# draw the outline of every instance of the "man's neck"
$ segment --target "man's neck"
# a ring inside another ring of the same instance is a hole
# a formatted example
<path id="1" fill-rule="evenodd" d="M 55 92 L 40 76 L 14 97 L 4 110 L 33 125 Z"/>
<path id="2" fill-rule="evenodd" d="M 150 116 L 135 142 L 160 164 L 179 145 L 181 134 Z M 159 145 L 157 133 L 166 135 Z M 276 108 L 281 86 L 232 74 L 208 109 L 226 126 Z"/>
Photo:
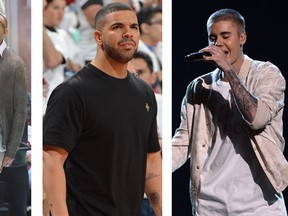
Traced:
<path id="1" fill-rule="evenodd" d="M 103 61 L 101 59 L 97 58 L 90 63 L 97 68 L 110 76 L 120 79 L 126 78 L 128 74 L 127 67 L 128 63 L 120 63 L 113 60 L 112 61 L 107 61 L 107 59 Z"/>

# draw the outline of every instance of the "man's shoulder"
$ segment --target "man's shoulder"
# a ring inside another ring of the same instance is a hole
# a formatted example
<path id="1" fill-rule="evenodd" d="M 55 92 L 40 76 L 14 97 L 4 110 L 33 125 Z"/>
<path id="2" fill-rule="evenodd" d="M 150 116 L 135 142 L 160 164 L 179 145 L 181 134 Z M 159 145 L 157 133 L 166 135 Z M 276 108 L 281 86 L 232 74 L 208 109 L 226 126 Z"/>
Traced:
<path id="1" fill-rule="evenodd" d="M 84 88 L 88 88 L 94 85 L 95 85 L 95 81 L 97 80 L 97 83 L 102 80 L 97 78 L 99 73 L 99 71 L 97 68 L 93 67 L 89 64 L 86 65 L 76 73 L 70 77 L 65 80 L 62 84 L 65 85 L 69 86 L 73 88 L 78 91 L 80 91 Z"/>
<path id="2" fill-rule="evenodd" d="M 273 63 L 269 61 L 267 61 L 253 60 L 251 65 L 250 72 L 252 74 L 263 77 L 263 78 L 271 76 L 273 76 L 277 75 L 281 77 L 283 76 L 281 71 L 279 67 Z"/>
<path id="3" fill-rule="evenodd" d="M 152 90 L 151 86 L 146 82 L 140 78 L 135 74 L 131 72 L 129 72 L 129 73 L 131 77 L 131 79 L 133 79 L 135 83 L 139 83 L 135 86 L 145 87 L 143 88 L 148 88 L 150 91 L 150 89 Z"/>
<path id="4" fill-rule="evenodd" d="M 85 84 L 85 80 L 86 74 L 88 70 L 86 67 L 88 66 L 85 66 L 76 73 L 70 77 L 66 79 L 63 83 L 65 83 L 69 85 L 80 85 L 81 83 Z"/>
<path id="5" fill-rule="evenodd" d="M 7 47 L 4 51 L 3 53 L 3 57 L 4 61 L 2 62 L 8 62 L 11 67 L 11 65 L 14 65 L 16 67 L 20 66 L 23 67 L 25 66 L 25 64 L 22 58 L 18 55 L 12 50 Z M 13 62 L 13 64 L 11 64 L 9 63 Z"/>
<path id="6" fill-rule="evenodd" d="M 3 56 L 13 58 L 18 61 L 23 62 L 23 61 L 19 55 L 18 55 L 12 50 L 8 47 L 4 50 L 3 55 Z"/>

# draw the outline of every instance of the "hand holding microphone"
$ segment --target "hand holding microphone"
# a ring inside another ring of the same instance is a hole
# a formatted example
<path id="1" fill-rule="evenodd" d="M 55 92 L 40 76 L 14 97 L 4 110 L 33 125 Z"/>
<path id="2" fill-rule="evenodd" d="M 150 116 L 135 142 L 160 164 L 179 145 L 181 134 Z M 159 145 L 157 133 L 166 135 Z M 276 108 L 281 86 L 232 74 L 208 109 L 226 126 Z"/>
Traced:
<path id="1" fill-rule="evenodd" d="M 203 56 L 211 56 L 213 55 L 209 52 L 201 51 L 197 52 L 194 52 L 189 54 L 185 56 L 184 57 L 185 61 L 188 62 L 194 62 L 201 61 L 203 60 Z M 217 40 L 215 40 L 213 44 L 215 47 L 217 43 Z"/>
<path id="2" fill-rule="evenodd" d="M 229 52 L 228 48 L 227 48 L 223 46 L 218 46 L 215 44 L 210 44 L 210 45 L 200 50 L 201 51 L 191 53 L 185 56 L 184 57 L 185 61 L 187 62 L 191 62 L 204 61 L 208 63 L 211 63 L 216 67 L 223 71 L 223 72 L 231 70 L 232 64 L 231 66 Z"/>

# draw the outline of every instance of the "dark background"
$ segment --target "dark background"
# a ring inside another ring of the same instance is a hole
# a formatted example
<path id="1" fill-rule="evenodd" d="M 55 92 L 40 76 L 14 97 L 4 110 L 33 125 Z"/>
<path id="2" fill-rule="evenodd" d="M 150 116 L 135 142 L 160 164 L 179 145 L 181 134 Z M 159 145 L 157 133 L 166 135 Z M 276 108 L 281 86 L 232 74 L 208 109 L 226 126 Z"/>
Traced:
<path id="1" fill-rule="evenodd" d="M 287 8 L 284 5 L 284 1 L 269 1 L 265 4 L 266 1 L 255 1 L 210 0 L 194 1 L 190 0 L 186 1 L 178 1 L 174 0 L 172 3 L 172 136 L 180 122 L 180 107 L 187 85 L 196 77 L 214 69 L 214 67 L 208 63 L 202 62 L 188 63 L 184 61 L 184 56 L 192 52 L 195 52 L 208 45 L 208 41 L 206 27 L 206 22 L 209 16 L 218 9 L 225 8 L 231 8 L 237 10 L 244 16 L 246 23 L 247 41 L 244 47 L 244 53 L 253 59 L 258 60 L 269 61 L 277 65 L 288 82 L 287 68 L 288 36 L 287 28 L 288 16 Z M 186 164 L 172 174 L 172 216 L 191 216 L 191 210 L 189 194 L 189 160 Z M 284 137 L 288 141 L 288 126 L 287 122 L 288 114 L 288 106 L 284 110 Z M 286 207 L 288 207 L 288 188 L 283 193 L 286 200 Z M 288 145 L 284 153 L 288 159 Z M 288 99 L 287 89 L 285 101 Z"/>

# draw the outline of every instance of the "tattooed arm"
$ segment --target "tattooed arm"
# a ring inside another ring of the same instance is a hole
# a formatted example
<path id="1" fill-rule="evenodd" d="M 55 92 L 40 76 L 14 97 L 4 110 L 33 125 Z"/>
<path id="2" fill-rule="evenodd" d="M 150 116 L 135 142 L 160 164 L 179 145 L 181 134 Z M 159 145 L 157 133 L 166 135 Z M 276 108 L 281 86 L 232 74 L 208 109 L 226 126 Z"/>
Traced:
<path id="1" fill-rule="evenodd" d="M 258 101 L 256 97 L 250 93 L 244 84 L 239 78 L 235 69 L 240 70 L 241 66 L 244 61 L 244 54 L 242 53 L 237 63 L 234 62 L 233 67 L 227 58 L 226 53 L 222 50 L 220 46 L 210 45 L 200 51 L 212 53 L 212 56 L 203 56 L 204 60 L 212 62 L 222 71 L 225 73 L 223 79 L 227 81 L 228 78 L 234 97 L 241 112 L 245 119 L 251 123 L 252 123 L 256 115 Z"/>
<path id="2" fill-rule="evenodd" d="M 256 97 L 250 93 L 246 87 L 240 79 L 233 68 L 231 66 L 231 70 L 225 73 L 229 81 L 232 91 L 237 103 L 238 107 L 245 118 L 245 119 L 251 123 L 252 123 L 256 115 L 257 109 L 257 105 L 258 101 Z"/>
<path id="3" fill-rule="evenodd" d="M 162 160 L 161 156 L 160 151 L 153 153 L 149 153 L 147 156 L 147 162 L 146 177 L 145 188 L 145 192 L 151 204 L 156 215 L 157 216 L 162 216 Z"/>

